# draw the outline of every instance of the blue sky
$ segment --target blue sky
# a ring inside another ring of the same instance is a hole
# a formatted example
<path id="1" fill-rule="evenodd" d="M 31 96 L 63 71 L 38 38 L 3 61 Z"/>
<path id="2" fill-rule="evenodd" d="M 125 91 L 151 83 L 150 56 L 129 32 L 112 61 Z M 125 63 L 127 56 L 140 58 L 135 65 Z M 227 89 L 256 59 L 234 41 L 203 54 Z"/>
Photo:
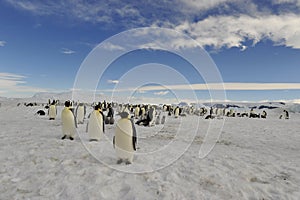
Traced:
<path id="1" fill-rule="evenodd" d="M 98 44 L 119 33 L 133 28 L 148 27 L 168 28 L 185 34 L 197 41 L 209 54 L 218 68 L 226 87 L 227 98 L 231 100 L 247 100 L 251 101 L 270 100 L 285 100 L 300 99 L 300 0 L 213 0 L 209 1 L 203 0 L 146 1 L 114 0 L 107 1 L 55 0 L 2 0 L 0 6 L 0 96 L 15 97 L 30 96 L 37 92 L 60 92 L 72 89 L 76 75 L 83 61 Z M 138 51 L 117 59 L 104 74 L 99 83 L 99 93 L 111 89 L 122 83 L 119 79 L 129 70 L 137 66 L 149 63 L 159 63 L 172 67 L 182 74 L 193 84 L 204 84 L 203 79 L 195 74 L 191 66 L 183 60 L 169 52 L 157 51 Z M 172 93 L 161 88 L 134 94 L 156 97 L 169 98 Z M 194 87 L 199 99 L 209 99 L 208 92 L 198 87 Z M 249 85 L 249 83 L 272 83 L 267 88 L 262 85 Z M 165 76 L 166 80 L 173 84 L 171 76 Z M 139 76 L 147 78 L 144 73 Z M 281 83 L 286 85 L 278 87 Z"/>

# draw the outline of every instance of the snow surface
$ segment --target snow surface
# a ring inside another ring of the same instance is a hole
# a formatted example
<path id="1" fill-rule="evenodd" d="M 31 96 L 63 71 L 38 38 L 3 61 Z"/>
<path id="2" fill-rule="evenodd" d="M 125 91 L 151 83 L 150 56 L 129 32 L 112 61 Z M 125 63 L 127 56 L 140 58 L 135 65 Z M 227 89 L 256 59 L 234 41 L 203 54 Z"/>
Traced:
<path id="1" fill-rule="evenodd" d="M 233 118 L 206 120 L 202 117 L 191 115 L 177 119 L 167 116 L 166 124 L 153 127 L 136 126 L 138 135 L 138 149 L 132 165 L 116 164 L 117 158 L 111 143 L 114 132 L 114 125 L 106 125 L 105 137 L 99 142 L 88 142 L 88 137 L 85 129 L 87 120 L 84 125 L 79 124 L 78 133 L 74 141 L 60 139 L 62 136 L 60 114 L 62 107 L 58 107 L 59 115 L 55 121 L 49 121 L 47 116 L 39 116 L 34 114 L 43 106 L 26 107 L 22 104 L 17 107 L 18 100 L 2 99 L 0 110 L 0 125 L 1 129 L 0 138 L 1 159 L 0 168 L 0 199 L 131 199 L 300 199 L 300 138 L 299 134 L 300 126 L 300 112 L 290 112 L 290 120 L 283 120 L 277 119 L 285 108 L 295 108 L 299 109 L 299 105 L 285 105 L 281 108 L 268 110 L 268 119 Z M 208 130 L 218 132 L 225 121 L 220 137 L 211 152 L 203 159 L 198 158 L 201 145 L 205 142 L 205 136 Z M 195 126 L 199 121 L 199 129 Z"/>

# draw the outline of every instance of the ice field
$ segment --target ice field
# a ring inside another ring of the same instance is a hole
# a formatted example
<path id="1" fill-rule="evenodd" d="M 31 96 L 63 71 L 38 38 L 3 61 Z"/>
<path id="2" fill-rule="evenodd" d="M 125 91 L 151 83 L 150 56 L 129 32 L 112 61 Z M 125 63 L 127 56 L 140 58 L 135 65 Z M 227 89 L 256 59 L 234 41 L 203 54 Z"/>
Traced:
<path id="1" fill-rule="evenodd" d="M 297 110 L 300 106 L 290 104 L 274 109 L 265 109 L 268 114 L 267 119 L 238 118 L 212 119 L 207 120 L 200 116 L 190 115 L 176 119 L 172 116 L 167 116 L 165 124 L 152 127 L 136 126 L 138 137 L 138 148 L 132 165 L 116 164 L 117 158 L 111 142 L 114 135 L 114 125 L 105 125 L 105 137 L 99 142 L 89 142 L 85 131 L 87 120 L 82 124 L 78 125 L 78 134 L 73 141 L 60 139 L 62 135 L 60 113 L 63 107 L 58 105 L 58 118 L 53 121 L 48 120 L 48 116 L 40 116 L 34 114 L 44 106 L 26 107 L 22 104 L 17 107 L 17 100 L 2 99 L 0 110 L 1 143 L 0 190 L 0 199 L 148 199 L 296 199 L 300 199 L 300 135 L 300 114 Z M 221 134 L 211 152 L 204 158 L 199 158 L 199 151 L 205 140 L 205 136 L 209 127 L 211 133 L 219 131 L 224 121 L 224 126 L 221 130 Z M 280 120 L 279 116 L 283 109 L 290 109 L 290 120 Z M 199 123 L 199 127 L 194 125 Z"/>

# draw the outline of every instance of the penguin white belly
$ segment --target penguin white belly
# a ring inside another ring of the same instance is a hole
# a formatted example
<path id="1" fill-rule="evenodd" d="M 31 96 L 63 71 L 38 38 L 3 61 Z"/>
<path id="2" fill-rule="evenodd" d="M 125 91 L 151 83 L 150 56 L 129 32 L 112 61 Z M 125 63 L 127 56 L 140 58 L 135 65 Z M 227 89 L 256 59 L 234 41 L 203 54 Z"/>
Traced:
<path id="1" fill-rule="evenodd" d="M 142 120 L 146 118 L 146 114 L 145 116 L 146 113 L 144 108 L 141 108 L 140 110 L 141 114 L 139 118 L 141 119 L 139 120 Z"/>
<path id="2" fill-rule="evenodd" d="M 149 126 L 154 126 L 155 124 L 155 119 L 156 121 L 155 115 L 155 111 L 154 109 L 150 115 L 151 121 L 149 122 Z"/>
<path id="3" fill-rule="evenodd" d="M 100 111 L 93 111 L 90 117 L 88 125 L 88 134 L 90 139 L 100 140 L 102 138 L 103 134 L 103 122 L 102 115 L 98 112 Z"/>
<path id="4" fill-rule="evenodd" d="M 222 109 L 218 109 L 217 112 L 217 116 L 221 116 L 222 114 Z"/>
<path id="5" fill-rule="evenodd" d="M 158 125 L 160 124 L 160 116 L 158 115 L 156 119 L 155 124 Z"/>
<path id="6" fill-rule="evenodd" d="M 61 119 L 62 117 L 62 130 L 63 134 L 71 137 L 74 137 L 76 129 L 75 124 L 73 113 L 68 109 L 64 109 L 62 112 Z"/>
<path id="7" fill-rule="evenodd" d="M 120 119 L 117 124 L 116 126 L 115 135 L 115 147 L 117 156 L 122 159 L 128 159 L 128 161 L 132 162 L 134 153 L 133 145 L 133 141 L 132 139 L 133 135 L 133 131 L 131 121 L 127 119 Z"/>
<path id="8" fill-rule="evenodd" d="M 167 111 L 167 107 L 165 105 L 163 108 L 164 113 L 165 112 Z"/>
<path id="9" fill-rule="evenodd" d="M 179 109 L 176 109 L 175 112 L 174 116 L 175 114 L 175 118 L 178 118 L 179 116 Z"/>
<path id="10" fill-rule="evenodd" d="M 79 108 L 78 106 L 77 115 L 77 122 L 79 123 L 83 123 L 84 121 L 84 108 L 85 107 L 81 106 Z"/>
<path id="11" fill-rule="evenodd" d="M 139 115 L 139 110 L 140 112 L 139 108 L 136 108 L 135 111 L 135 117 L 137 118 Z"/>
<path id="12" fill-rule="evenodd" d="M 53 105 L 52 104 L 49 108 L 49 118 L 56 118 L 56 107 Z"/>

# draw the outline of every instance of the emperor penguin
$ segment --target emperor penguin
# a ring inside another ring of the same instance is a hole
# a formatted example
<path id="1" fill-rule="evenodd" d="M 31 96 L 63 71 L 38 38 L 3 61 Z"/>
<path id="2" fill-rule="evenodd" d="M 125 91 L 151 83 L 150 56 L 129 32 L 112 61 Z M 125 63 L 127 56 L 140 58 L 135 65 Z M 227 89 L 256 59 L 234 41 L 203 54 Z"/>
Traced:
<path id="1" fill-rule="evenodd" d="M 287 110 L 283 110 L 283 114 L 281 115 L 280 115 L 279 119 L 289 119 L 289 114 Z"/>
<path id="2" fill-rule="evenodd" d="M 189 107 L 188 112 L 191 116 L 194 112 L 194 108 L 193 107 Z"/>
<path id="3" fill-rule="evenodd" d="M 108 112 L 106 118 L 107 124 L 114 124 L 114 111 L 111 104 L 108 104 Z"/>
<path id="4" fill-rule="evenodd" d="M 289 114 L 287 110 L 284 110 L 285 115 L 285 119 L 289 119 Z"/>
<path id="5" fill-rule="evenodd" d="M 100 108 L 101 106 L 101 104 L 99 104 L 95 106 L 94 109 L 90 115 L 89 121 L 87 125 L 87 131 L 91 142 L 92 141 L 99 141 L 102 137 L 105 130 L 104 125 L 104 116 Z"/>
<path id="6" fill-rule="evenodd" d="M 117 164 L 122 164 L 120 163 L 125 162 L 125 164 L 131 164 L 133 161 L 134 151 L 136 151 L 136 145 L 137 141 L 136 130 L 133 121 L 130 116 L 129 112 L 122 112 L 121 114 L 120 112 L 121 119 L 119 119 L 116 125 L 115 134 L 113 141 L 114 148 L 115 148 L 118 159 Z"/>
<path id="7" fill-rule="evenodd" d="M 152 105 L 149 109 L 148 113 L 149 117 L 148 117 L 150 121 L 149 122 L 149 126 L 154 126 L 155 124 L 155 114 L 156 112 L 154 107 Z"/>
<path id="8" fill-rule="evenodd" d="M 104 101 L 102 104 L 101 108 L 104 110 L 106 110 L 107 106 L 107 104 L 105 100 Z"/>
<path id="9" fill-rule="evenodd" d="M 251 117 L 254 118 L 256 114 L 255 113 L 253 108 L 251 108 L 249 116 L 250 119 Z"/>
<path id="10" fill-rule="evenodd" d="M 163 112 L 166 112 L 167 110 L 167 105 L 164 104 L 163 107 Z"/>
<path id="11" fill-rule="evenodd" d="M 140 111 L 140 107 L 138 104 L 135 109 L 134 114 L 135 118 L 138 119 Z"/>
<path id="12" fill-rule="evenodd" d="M 48 110 L 49 120 L 55 120 L 57 113 L 56 102 L 54 99 L 53 101 L 50 105 Z"/>
<path id="13" fill-rule="evenodd" d="M 179 116 L 179 108 L 178 105 L 175 109 L 174 114 L 175 118 L 178 118 Z"/>
<path id="14" fill-rule="evenodd" d="M 157 115 L 155 123 L 157 125 L 159 125 L 161 120 L 160 117 L 160 115 Z"/>
<path id="15" fill-rule="evenodd" d="M 218 108 L 216 114 L 218 117 L 222 116 L 223 115 L 223 111 L 222 108 Z"/>
<path id="16" fill-rule="evenodd" d="M 61 115 L 62 123 L 62 127 L 63 137 L 60 139 L 66 139 L 67 137 L 71 140 L 75 139 L 74 138 L 77 125 L 76 120 L 73 113 L 70 109 L 71 104 L 70 101 L 66 101 L 65 103 L 65 107 L 62 111 Z"/>
<path id="17" fill-rule="evenodd" d="M 146 111 L 144 106 L 140 108 L 140 119 L 145 119 Z"/>
<path id="18" fill-rule="evenodd" d="M 264 110 L 261 115 L 262 116 L 260 117 L 265 119 L 267 116 L 267 114 L 265 110 Z"/>
<path id="19" fill-rule="evenodd" d="M 77 107 L 75 112 L 76 114 L 77 122 L 78 124 L 82 124 L 84 123 L 84 119 L 86 114 L 86 108 L 84 104 L 83 103 L 79 103 Z"/>

